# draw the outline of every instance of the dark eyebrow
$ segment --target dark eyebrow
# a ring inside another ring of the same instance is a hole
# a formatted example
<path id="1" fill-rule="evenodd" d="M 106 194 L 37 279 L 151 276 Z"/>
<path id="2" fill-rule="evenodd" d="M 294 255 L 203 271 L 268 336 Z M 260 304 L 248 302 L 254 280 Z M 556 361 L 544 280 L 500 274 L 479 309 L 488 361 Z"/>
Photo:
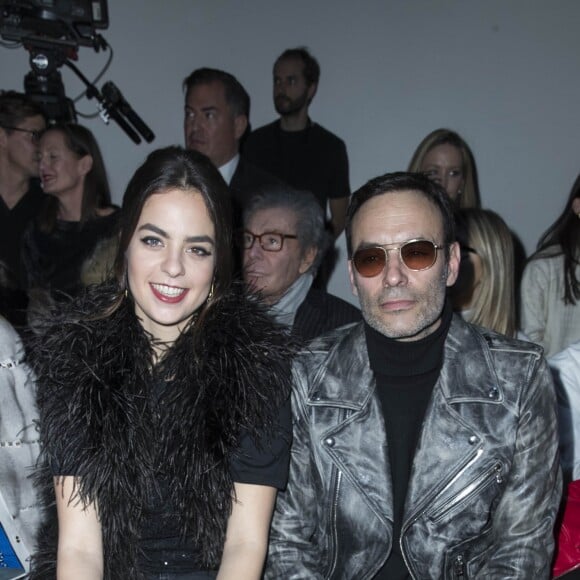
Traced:
<path id="1" fill-rule="evenodd" d="M 146 230 L 147 229 L 152 231 L 163 237 L 168 238 L 169 238 L 169 236 L 165 231 L 158 227 L 150 223 L 145 223 L 138 228 L 138 231 Z"/>
<path id="2" fill-rule="evenodd" d="M 202 107 L 201 110 L 203 112 L 214 111 L 218 111 L 218 107 L 217 106 L 209 105 L 211 106 Z M 194 111 L 195 111 L 195 108 L 190 106 L 186 104 L 185 106 L 185 110 Z"/>
<path id="3" fill-rule="evenodd" d="M 355 251 L 357 250 L 373 248 L 380 247 L 381 245 L 382 244 L 372 242 L 368 242 L 362 241 L 357 247 Z"/>
<path id="4" fill-rule="evenodd" d="M 213 240 L 210 236 L 204 235 L 200 235 L 202 236 L 193 236 L 186 238 L 185 242 L 190 243 L 198 243 L 202 242 L 208 243 L 212 245 L 215 245 Z"/>
<path id="5" fill-rule="evenodd" d="M 170 235 L 162 229 L 150 223 L 146 223 L 139 227 L 138 231 L 146 230 L 150 230 L 165 238 L 170 239 Z M 197 243 L 204 242 L 215 246 L 214 240 L 210 236 L 204 235 L 197 236 L 190 236 L 185 239 L 185 243 Z"/>

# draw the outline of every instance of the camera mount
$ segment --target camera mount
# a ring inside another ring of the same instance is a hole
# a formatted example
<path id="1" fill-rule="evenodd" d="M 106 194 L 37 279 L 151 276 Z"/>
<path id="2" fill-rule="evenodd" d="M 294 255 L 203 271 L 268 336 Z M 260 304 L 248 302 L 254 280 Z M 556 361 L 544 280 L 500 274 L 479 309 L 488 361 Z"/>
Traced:
<path id="1" fill-rule="evenodd" d="M 91 83 L 71 61 L 77 60 L 79 46 L 90 46 L 97 52 L 102 49 L 111 48 L 97 30 L 109 27 L 107 0 L 0 0 L 0 36 L 5 40 L 20 44 L 30 53 L 30 71 L 24 78 L 25 93 L 43 107 L 50 122 L 76 122 L 76 112 L 73 102 L 67 98 L 59 69 L 64 65 L 71 69 L 87 87 L 86 98 L 96 98 L 99 103 L 99 114 L 107 125 L 111 117 L 137 145 L 141 142 L 141 136 L 150 143 L 156 136 L 132 109 L 116 86 L 109 82 L 103 86 L 103 94 Z"/>

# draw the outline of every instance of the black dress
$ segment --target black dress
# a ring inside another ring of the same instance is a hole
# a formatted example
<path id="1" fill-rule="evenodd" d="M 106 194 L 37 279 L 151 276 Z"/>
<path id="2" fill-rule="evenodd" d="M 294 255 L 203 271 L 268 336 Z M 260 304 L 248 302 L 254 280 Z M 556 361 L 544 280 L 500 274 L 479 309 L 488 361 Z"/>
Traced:
<path id="1" fill-rule="evenodd" d="M 283 488 L 286 483 L 292 427 L 289 404 L 291 356 L 295 350 L 286 330 L 273 324 L 262 305 L 246 298 L 243 287 L 237 286 L 207 310 L 203 319 L 203 332 L 184 331 L 159 363 L 151 369 L 152 351 L 150 340 L 136 317 L 131 297 L 126 297 L 113 313 L 102 316 L 119 295 L 119 290 L 111 284 L 92 287 L 45 322 L 28 341 L 29 360 L 36 375 L 43 461 L 40 479 L 46 486 L 46 504 L 53 503 L 52 475 L 78 476 L 78 499 L 98 504 L 103 537 L 105 580 L 139 579 L 165 572 L 180 574 L 218 569 L 236 482 Z M 32 569 L 32 578 L 54 578 L 55 538 L 51 522 L 39 535 L 39 546 Z"/>
<path id="2" fill-rule="evenodd" d="M 42 231 L 36 222 L 32 223 L 24 234 L 22 253 L 22 260 L 24 271 L 25 287 L 29 289 L 41 289 L 49 291 L 52 297 L 57 299 L 63 296 L 76 296 L 82 288 L 81 273 L 86 262 L 91 258 L 100 242 L 115 236 L 120 213 L 116 211 L 111 214 L 93 219 L 83 223 L 57 220 L 54 230 L 48 233 Z"/>

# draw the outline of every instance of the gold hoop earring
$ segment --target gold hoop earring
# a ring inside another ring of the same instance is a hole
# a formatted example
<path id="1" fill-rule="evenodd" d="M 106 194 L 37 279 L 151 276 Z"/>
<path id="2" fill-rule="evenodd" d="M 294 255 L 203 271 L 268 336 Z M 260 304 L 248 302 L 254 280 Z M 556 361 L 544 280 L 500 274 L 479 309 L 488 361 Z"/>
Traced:
<path id="1" fill-rule="evenodd" d="M 214 282 L 213 280 L 206 300 L 207 302 L 211 301 L 214 295 Z"/>

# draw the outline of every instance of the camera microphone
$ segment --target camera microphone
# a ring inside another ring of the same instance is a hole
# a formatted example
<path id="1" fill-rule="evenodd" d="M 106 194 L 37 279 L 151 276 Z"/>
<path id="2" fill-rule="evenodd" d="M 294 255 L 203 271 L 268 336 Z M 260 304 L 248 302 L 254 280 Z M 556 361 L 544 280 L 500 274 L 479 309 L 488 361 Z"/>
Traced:
<path id="1" fill-rule="evenodd" d="M 119 122 L 115 111 L 121 114 L 143 137 L 148 143 L 152 142 L 155 137 L 153 132 L 131 107 L 118 88 L 113 82 L 109 81 L 104 84 L 102 88 L 102 94 L 106 102 L 106 108 L 114 119 Z M 126 126 L 122 128 L 127 132 Z"/>

